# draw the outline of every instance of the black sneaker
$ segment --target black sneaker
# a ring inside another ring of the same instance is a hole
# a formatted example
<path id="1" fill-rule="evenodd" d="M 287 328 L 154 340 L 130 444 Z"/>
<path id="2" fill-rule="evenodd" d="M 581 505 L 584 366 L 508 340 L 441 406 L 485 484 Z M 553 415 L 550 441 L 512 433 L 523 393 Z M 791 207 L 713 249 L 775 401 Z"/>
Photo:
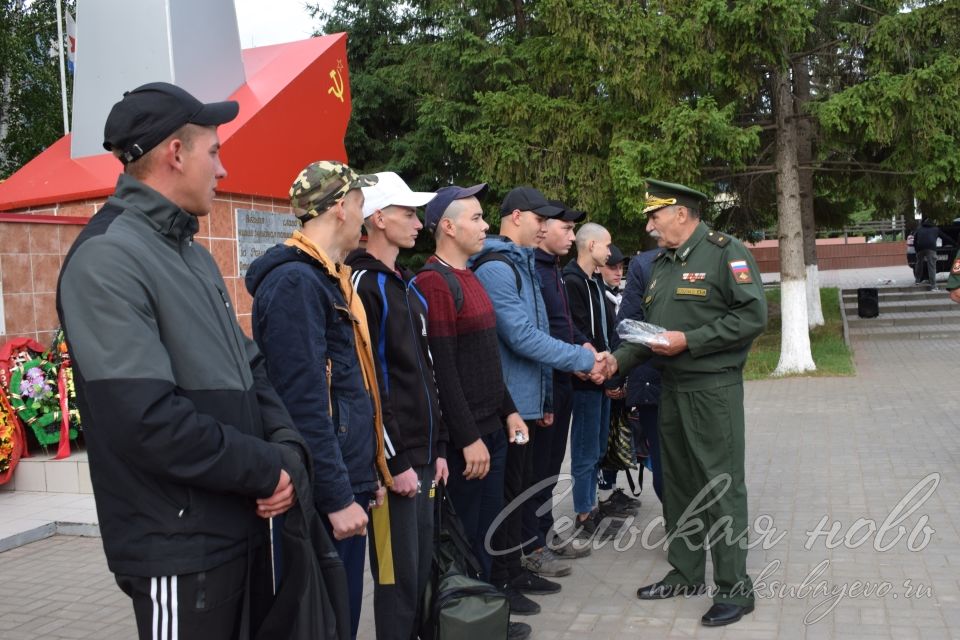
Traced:
<path id="1" fill-rule="evenodd" d="M 510 586 L 519 592 L 537 595 L 542 595 L 556 593 L 561 590 L 561 585 L 546 579 L 524 568 L 521 574 L 511 580 Z"/>
<path id="2" fill-rule="evenodd" d="M 576 525 L 575 536 L 580 539 L 590 539 L 607 540 L 613 538 L 618 532 L 623 525 L 623 521 L 601 515 L 598 510 L 594 510 L 585 520 L 576 519 Z"/>
<path id="3" fill-rule="evenodd" d="M 532 630 L 529 624 L 518 622 L 514 622 L 510 621 L 508 627 L 507 640 L 525 640 L 530 637 Z"/>
<path id="4" fill-rule="evenodd" d="M 510 615 L 534 615 L 540 613 L 541 609 L 539 604 L 525 596 L 508 583 L 499 587 L 499 590 L 506 596 L 510 609 Z"/>
<path id="5" fill-rule="evenodd" d="M 630 504 L 631 499 L 625 495 L 622 491 L 617 490 L 606 499 L 599 502 L 598 510 L 602 518 L 603 517 L 626 518 L 637 514 L 639 507 L 639 501 L 631 501 L 636 504 Z"/>
<path id="6" fill-rule="evenodd" d="M 592 551 L 589 544 L 582 541 L 578 543 L 575 536 L 571 536 L 565 540 L 554 534 L 546 545 L 559 557 L 566 560 L 585 557 L 590 555 Z"/>
<path id="7" fill-rule="evenodd" d="M 609 501 L 613 501 L 614 504 L 618 504 L 628 507 L 640 508 L 641 504 L 641 500 L 627 495 L 621 488 L 616 488 L 608 498 Z"/>

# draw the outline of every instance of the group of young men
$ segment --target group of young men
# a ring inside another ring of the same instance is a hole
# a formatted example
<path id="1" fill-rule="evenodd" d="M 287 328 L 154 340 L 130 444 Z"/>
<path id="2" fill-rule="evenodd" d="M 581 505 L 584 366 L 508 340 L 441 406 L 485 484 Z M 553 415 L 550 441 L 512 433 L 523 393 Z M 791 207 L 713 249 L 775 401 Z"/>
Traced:
<path id="1" fill-rule="evenodd" d="M 561 584 L 547 579 L 571 574 L 570 560 L 590 553 L 589 539 L 611 536 L 639 504 L 614 488 L 616 476 L 600 473 L 612 403 L 632 394 L 629 405 L 639 407 L 641 441 L 657 452 L 658 374 L 638 366 L 654 357 L 685 366 L 680 386 L 709 377 L 712 355 L 734 345 L 721 385 L 733 384 L 764 310 L 752 286 L 709 298 L 719 314 L 726 298 L 740 294 L 739 325 L 719 324 L 716 335 L 691 327 L 689 352 L 683 333 L 667 332 L 667 347 L 617 346 L 616 317 L 658 309 L 652 260 L 683 260 L 706 233 L 695 200 L 648 196 L 652 234 L 667 247 L 631 262 L 626 299 L 618 292 L 624 258 L 605 228 L 589 221 L 573 232 L 583 215 L 527 186 L 511 190 L 501 202 L 499 235 L 488 235 L 482 204 L 487 185 L 447 186 L 430 193 L 412 191 L 395 172 L 361 176 L 339 161 L 312 162 L 295 178 L 289 195 L 301 229 L 251 263 L 245 281 L 253 300 L 253 342 L 238 327 L 222 278 L 208 252 L 193 242 L 198 216 L 209 214 L 217 181 L 225 177 L 215 128 L 237 116 L 236 102 L 204 104 L 173 84 L 153 83 L 126 93 L 107 119 L 104 144 L 125 166 L 115 194 L 87 226 L 64 261 L 57 307 L 72 351 L 107 562 L 134 605 L 140 637 L 249 637 L 271 615 L 258 586 L 265 574 L 277 595 L 291 579 L 318 586 L 272 550 L 268 520 L 288 534 L 317 510 L 346 571 L 350 636 L 358 632 L 368 531 L 377 638 L 417 638 L 433 551 L 434 504 L 442 484 L 459 514 L 487 580 L 507 595 L 513 615 L 537 614 L 541 607 L 527 595 L 560 592 Z M 666 513 L 670 529 L 694 482 L 682 479 L 685 445 L 672 445 L 663 481 L 655 458 L 654 487 L 674 483 L 676 504 Z M 568 528 L 553 520 L 552 500 L 569 441 L 575 519 Z M 424 228 L 435 239 L 435 252 L 417 275 L 397 261 Z M 703 578 L 701 564 L 689 560 L 667 586 L 693 586 Z M 724 260 L 738 245 L 710 231 L 717 252 L 697 250 L 702 260 Z M 750 589 L 727 611 L 713 623 L 726 624 L 753 609 Z M 742 387 L 739 418 L 728 425 L 740 442 L 732 468 L 742 486 Z M 742 554 L 721 566 L 733 576 L 746 577 Z M 723 505 L 745 519 L 744 490 Z M 659 582 L 637 592 L 640 598 L 670 597 Z M 680 287 L 676 297 L 707 298 L 707 289 Z M 731 275 L 747 285 L 756 265 L 742 271 L 732 261 Z M 528 637 L 530 626 L 511 621 L 509 638 Z M 577 257 L 559 268 L 575 241 Z M 307 525 L 293 532 L 312 538 Z"/>
<path id="2" fill-rule="evenodd" d="M 316 471 L 315 492 L 348 571 L 354 634 L 359 620 L 363 573 L 363 526 L 370 517 L 370 565 L 375 584 L 374 613 L 378 638 L 415 638 L 433 554 L 434 503 L 438 484 L 443 482 L 481 564 L 483 577 L 507 595 L 513 615 L 537 614 L 541 607 L 526 595 L 556 593 L 562 585 L 544 578 L 571 574 L 567 559 L 585 556 L 605 516 L 634 515 L 637 500 L 597 502 L 598 466 L 606 446 L 611 398 L 623 396 L 622 381 L 607 383 L 604 356 L 615 344 L 616 306 L 597 270 L 606 267 L 618 274 L 624 258 L 618 249 L 611 265 L 611 235 L 600 225 L 586 222 L 574 236 L 574 224 L 585 216 L 527 186 L 510 191 L 501 204 L 500 234 L 490 236 L 481 201 L 487 185 L 441 187 L 436 193 L 414 192 L 392 171 L 362 177 L 341 162 L 321 161 L 306 167 L 293 184 L 290 197 L 303 229 L 251 263 L 246 282 L 253 299 L 253 336 L 265 356 L 267 372 L 312 451 Z M 553 528 L 552 501 L 570 429 L 576 518 L 574 537 L 560 540 Z M 412 248 L 423 228 L 434 237 L 435 251 L 417 275 L 396 262 L 401 250 Z M 386 471 L 376 483 L 375 448 L 381 426 Z M 560 274 L 559 260 L 576 240 L 578 253 Z M 510 637 L 527 637 L 529 625 L 511 623 Z M 365 376 L 358 363 L 371 362 L 374 375 Z M 361 226 L 368 232 L 365 247 L 358 248 Z"/>

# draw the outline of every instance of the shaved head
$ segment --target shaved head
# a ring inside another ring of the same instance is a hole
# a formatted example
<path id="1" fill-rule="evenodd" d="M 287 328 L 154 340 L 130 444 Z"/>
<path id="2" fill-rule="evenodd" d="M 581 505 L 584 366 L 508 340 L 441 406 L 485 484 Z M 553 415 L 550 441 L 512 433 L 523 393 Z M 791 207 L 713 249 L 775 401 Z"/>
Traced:
<path id="1" fill-rule="evenodd" d="M 590 241 L 597 241 L 609 238 L 609 233 L 603 226 L 592 222 L 587 222 L 580 227 L 576 234 L 575 240 L 578 252 L 585 252 Z"/>

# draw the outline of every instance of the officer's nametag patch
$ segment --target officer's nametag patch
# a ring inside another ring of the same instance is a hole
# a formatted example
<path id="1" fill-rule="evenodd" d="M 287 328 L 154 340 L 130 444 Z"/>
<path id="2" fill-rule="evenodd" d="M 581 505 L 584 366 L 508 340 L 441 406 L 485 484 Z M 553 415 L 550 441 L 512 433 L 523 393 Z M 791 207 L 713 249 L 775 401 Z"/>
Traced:
<path id="1" fill-rule="evenodd" d="M 748 266 L 746 260 L 738 260 L 728 263 L 734 278 L 737 283 L 742 284 L 752 283 L 752 277 Z"/>
<path id="2" fill-rule="evenodd" d="M 708 289 L 704 288 L 684 287 L 678 287 L 676 290 L 676 296 L 704 298 L 707 297 Z"/>
<path id="3" fill-rule="evenodd" d="M 682 274 L 682 280 L 689 282 L 695 282 L 701 280 L 705 280 L 706 277 L 706 273 L 698 272 L 697 273 L 691 272 L 686 272 Z"/>
<path id="4" fill-rule="evenodd" d="M 952 267 L 951 272 L 953 274 L 960 274 L 960 258 L 957 258 L 954 263 Z"/>

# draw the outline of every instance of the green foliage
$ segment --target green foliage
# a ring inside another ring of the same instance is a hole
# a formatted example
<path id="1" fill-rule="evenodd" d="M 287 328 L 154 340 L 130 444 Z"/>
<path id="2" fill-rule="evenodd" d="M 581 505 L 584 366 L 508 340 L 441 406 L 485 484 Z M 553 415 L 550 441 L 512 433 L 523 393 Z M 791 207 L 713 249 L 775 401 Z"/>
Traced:
<path id="1" fill-rule="evenodd" d="M 914 195 L 921 200 L 923 212 L 937 213 L 945 203 L 953 208 L 960 183 L 960 112 L 956 107 L 960 93 L 960 5 L 954 1 L 915 3 L 911 11 L 900 11 L 900 2 L 880 2 L 881 16 L 870 24 L 845 24 L 842 52 L 857 60 L 853 81 L 811 106 L 824 134 L 823 158 L 850 163 L 851 173 L 831 178 L 834 188 L 856 196 L 876 209 L 879 215 L 910 214 Z M 857 173 L 858 164 L 878 173 Z"/>
<path id="2" fill-rule="evenodd" d="M 63 125 L 58 58 L 49 52 L 57 37 L 55 0 L 36 0 L 27 6 L 20 0 L 0 0 L 0 132 L 5 132 L 0 142 L 0 179 L 7 177 L 63 135 Z M 74 1 L 64 2 L 65 10 L 73 8 Z"/>
<path id="3" fill-rule="evenodd" d="M 708 216 L 718 227 L 741 234 L 776 224 L 776 203 L 771 75 L 801 61 L 811 69 L 811 101 L 798 104 L 800 116 L 814 123 L 815 209 L 819 223 L 840 228 L 852 212 L 904 213 L 914 193 L 932 203 L 953 203 L 960 167 L 957 149 L 960 23 L 957 2 L 925 2 L 904 13 L 898 0 L 695 0 L 487 0 L 465 3 L 455 0 L 339 0 L 325 30 L 348 30 L 354 113 L 346 144 L 352 162 L 365 170 L 395 169 L 417 188 L 432 189 L 449 182 L 491 184 L 487 207 L 491 214 L 507 189 L 530 183 L 608 226 L 619 244 L 629 250 L 644 245 L 641 215 L 646 175 L 686 183 L 712 194 L 735 194 Z"/>

